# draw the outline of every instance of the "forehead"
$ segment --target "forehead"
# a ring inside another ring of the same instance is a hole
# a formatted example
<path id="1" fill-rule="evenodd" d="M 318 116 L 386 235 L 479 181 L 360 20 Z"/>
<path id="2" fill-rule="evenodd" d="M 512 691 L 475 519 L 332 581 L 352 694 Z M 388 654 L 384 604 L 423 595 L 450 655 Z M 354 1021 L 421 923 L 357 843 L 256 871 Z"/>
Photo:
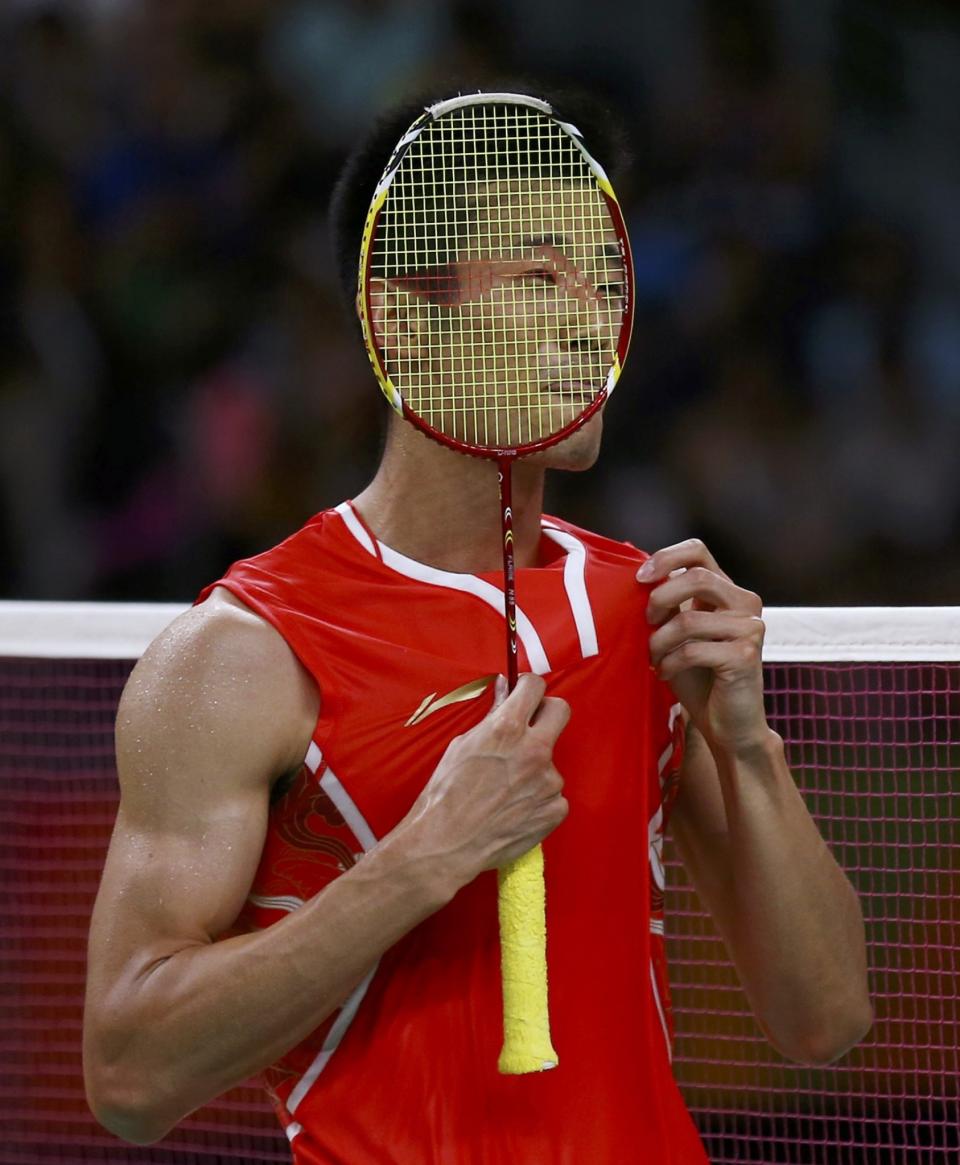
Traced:
<path id="1" fill-rule="evenodd" d="M 573 259 L 617 254 L 618 237 L 607 202 L 594 181 L 534 177 L 484 184 L 471 193 L 470 225 L 459 250 L 459 258 L 472 259 L 506 252 L 527 253 L 551 245 Z"/>

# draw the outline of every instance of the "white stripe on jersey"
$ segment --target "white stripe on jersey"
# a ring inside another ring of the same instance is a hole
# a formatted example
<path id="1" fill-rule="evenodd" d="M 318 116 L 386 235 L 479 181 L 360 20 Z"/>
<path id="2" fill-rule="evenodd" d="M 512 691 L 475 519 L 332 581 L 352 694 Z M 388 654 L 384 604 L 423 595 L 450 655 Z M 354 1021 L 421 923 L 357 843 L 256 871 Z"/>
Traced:
<path id="1" fill-rule="evenodd" d="M 650 966 L 650 973 L 652 993 L 660 1020 L 663 1032 L 668 1055 L 668 1059 L 672 1062 L 672 1047 L 670 1038 L 669 1029 L 666 1019 L 664 1010 L 660 996 L 655 970 L 652 960 Z"/>
<path id="2" fill-rule="evenodd" d="M 378 962 L 347 1000 L 330 1030 L 321 1050 L 291 1093 L 286 1103 L 287 1111 L 292 1114 L 302 1101 L 323 1070 L 346 1033 L 379 966 Z"/>
<path id="3" fill-rule="evenodd" d="M 345 822 L 354 834 L 366 853 L 377 844 L 377 839 L 357 806 L 328 765 L 324 771 L 319 783 L 341 814 Z"/>
<path id="4" fill-rule="evenodd" d="M 250 894 L 247 900 L 254 905 L 263 908 L 291 912 L 304 904 L 304 900 L 294 896 L 279 896 L 273 897 Z"/>
<path id="5" fill-rule="evenodd" d="M 449 572 L 430 567 L 408 558 L 381 543 L 379 545 L 383 562 L 398 573 L 423 582 L 471 594 L 479 598 L 498 613 L 504 618 L 504 593 L 496 586 L 474 575 Z M 538 634 L 530 620 L 518 605 L 516 611 L 518 636 L 525 649 L 532 671 L 538 674 L 545 674 L 551 670 L 549 661 Z"/>
<path id="6" fill-rule="evenodd" d="M 355 538 L 369 554 L 376 557 L 376 550 L 369 534 L 354 512 L 349 502 L 343 502 L 334 509 L 341 516 L 348 528 Z"/>
<path id="7" fill-rule="evenodd" d="M 583 543 L 573 535 L 544 522 L 542 528 L 545 535 L 567 551 L 564 563 L 564 584 L 579 638 L 582 656 L 586 658 L 599 654 L 599 649 L 595 624 L 585 580 L 586 549 Z"/>
<path id="8" fill-rule="evenodd" d="M 661 803 L 648 822 L 648 846 L 651 878 L 661 894 L 665 887 L 665 874 L 662 856 L 663 836 L 663 807 Z"/>
<path id="9" fill-rule="evenodd" d="M 663 785 L 663 776 L 664 770 L 673 752 L 674 745 L 672 738 L 674 730 L 674 726 L 677 719 L 682 713 L 682 706 L 679 702 L 672 705 L 669 710 L 668 730 L 671 736 L 671 740 L 661 755 L 658 761 L 658 770 L 661 780 L 661 788 Z"/>
<path id="10" fill-rule="evenodd" d="M 290 1094 L 286 1104 L 287 1111 L 292 1115 L 330 1060 L 350 1026 L 379 966 L 378 962 L 345 1002 L 330 1030 L 319 1053 Z M 331 769 L 326 767 L 319 783 L 337 808 L 366 853 L 376 845 L 377 839 L 360 810 Z"/>
<path id="11" fill-rule="evenodd" d="M 407 557 L 378 541 L 377 545 L 382 562 L 397 573 L 418 581 L 474 595 L 504 617 L 504 594 L 498 587 L 474 575 L 443 571 L 423 564 Z M 528 616 L 517 606 L 517 634 L 526 652 L 532 672 L 545 675 L 552 669 L 539 636 Z M 335 509 L 343 517 L 351 533 L 373 555 L 376 551 L 367 534 L 346 502 Z M 361 539 L 358 529 L 364 535 Z"/>

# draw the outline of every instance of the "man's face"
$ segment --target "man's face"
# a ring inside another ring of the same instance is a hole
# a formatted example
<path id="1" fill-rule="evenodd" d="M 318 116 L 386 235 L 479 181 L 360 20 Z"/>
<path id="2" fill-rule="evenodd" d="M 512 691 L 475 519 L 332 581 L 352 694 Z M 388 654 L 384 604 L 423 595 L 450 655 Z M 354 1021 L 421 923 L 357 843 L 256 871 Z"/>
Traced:
<path id="1" fill-rule="evenodd" d="M 622 319 L 625 274 L 619 244 L 605 200 L 593 184 L 558 180 L 515 180 L 479 189 L 472 207 L 471 226 L 453 263 L 443 268 L 443 276 L 432 275 L 433 287 L 414 279 L 383 284 L 381 317 L 388 368 L 396 386 L 414 410 L 436 428 L 460 441 L 488 447 L 514 447 L 547 438 L 572 422 L 599 395 L 613 362 Z M 581 459 L 590 448 L 596 457 L 600 419 L 558 445 L 556 457 L 538 454 L 549 462 Z"/>

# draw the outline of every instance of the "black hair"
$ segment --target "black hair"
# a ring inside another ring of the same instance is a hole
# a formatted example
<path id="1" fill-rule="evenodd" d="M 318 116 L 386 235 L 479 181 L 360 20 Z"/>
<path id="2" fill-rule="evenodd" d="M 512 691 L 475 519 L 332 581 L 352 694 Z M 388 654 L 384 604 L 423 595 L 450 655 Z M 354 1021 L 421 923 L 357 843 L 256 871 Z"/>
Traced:
<path id="1" fill-rule="evenodd" d="M 428 106 L 464 92 L 515 92 L 538 98 L 547 102 L 559 118 L 576 126 L 592 156 L 601 164 L 614 182 L 628 170 L 632 160 L 627 130 L 613 111 L 593 95 L 579 90 L 550 90 L 528 79 L 506 79 L 473 87 L 449 85 L 402 101 L 383 113 L 347 158 L 333 192 L 330 205 L 329 222 L 339 287 L 348 310 L 353 314 L 357 289 L 358 264 L 363 230 L 373 193 L 400 138 Z"/>

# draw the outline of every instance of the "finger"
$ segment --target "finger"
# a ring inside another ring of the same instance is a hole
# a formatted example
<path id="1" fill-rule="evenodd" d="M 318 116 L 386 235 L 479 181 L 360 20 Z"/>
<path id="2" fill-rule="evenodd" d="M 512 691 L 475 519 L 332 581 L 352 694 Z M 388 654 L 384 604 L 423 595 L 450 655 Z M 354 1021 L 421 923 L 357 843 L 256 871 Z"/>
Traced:
<path id="1" fill-rule="evenodd" d="M 551 765 L 548 771 L 544 776 L 542 783 L 545 799 L 552 799 L 562 794 L 564 786 L 564 779 L 554 765 Z"/>
<path id="2" fill-rule="evenodd" d="M 762 659 L 760 646 L 752 640 L 740 639 L 733 641 L 711 642 L 690 640 L 682 644 L 663 658 L 657 670 L 659 677 L 668 682 L 689 669 L 704 668 L 716 673 L 743 674 L 759 669 Z"/>
<path id="3" fill-rule="evenodd" d="M 506 676 L 498 674 L 495 679 L 493 695 L 493 700 L 490 711 L 494 711 L 502 705 L 506 699 L 508 694 L 508 684 Z"/>
<path id="4" fill-rule="evenodd" d="M 660 549 L 650 556 L 637 572 L 637 580 L 648 584 L 667 578 L 673 570 L 698 566 L 703 566 L 725 578 L 729 578 L 721 569 L 710 551 L 700 539 L 693 538 Z"/>
<path id="5" fill-rule="evenodd" d="M 545 680 L 540 676 L 533 673 L 524 673 L 519 676 L 515 689 L 506 698 L 496 711 L 496 715 L 503 721 L 515 723 L 518 728 L 528 726 L 543 697 L 546 686 Z"/>
<path id="6" fill-rule="evenodd" d="M 741 614 L 761 615 L 763 603 L 758 595 L 738 586 L 725 576 L 703 567 L 695 567 L 686 570 L 681 574 L 662 582 L 651 591 L 647 606 L 647 620 L 653 624 L 663 623 L 686 600 L 697 600 L 713 608 Z"/>
<path id="7" fill-rule="evenodd" d="M 755 641 L 762 646 L 765 630 L 763 620 L 756 616 L 725 612 L 707 612 L 690 610 L 678 613 L 651 634 L 649 642 L 650 660 L 656 667 L 672 651 L 687 641 L 698 640 L 720 642 L 743 638 Z"/>
<path id="8" fill-rule="evenodd" d="M 569 721 L 571 712 L 569 703 L 565 700 L 557 697 L 544 697 L 531 722 L 531 728 L 553 745 Z"/>

